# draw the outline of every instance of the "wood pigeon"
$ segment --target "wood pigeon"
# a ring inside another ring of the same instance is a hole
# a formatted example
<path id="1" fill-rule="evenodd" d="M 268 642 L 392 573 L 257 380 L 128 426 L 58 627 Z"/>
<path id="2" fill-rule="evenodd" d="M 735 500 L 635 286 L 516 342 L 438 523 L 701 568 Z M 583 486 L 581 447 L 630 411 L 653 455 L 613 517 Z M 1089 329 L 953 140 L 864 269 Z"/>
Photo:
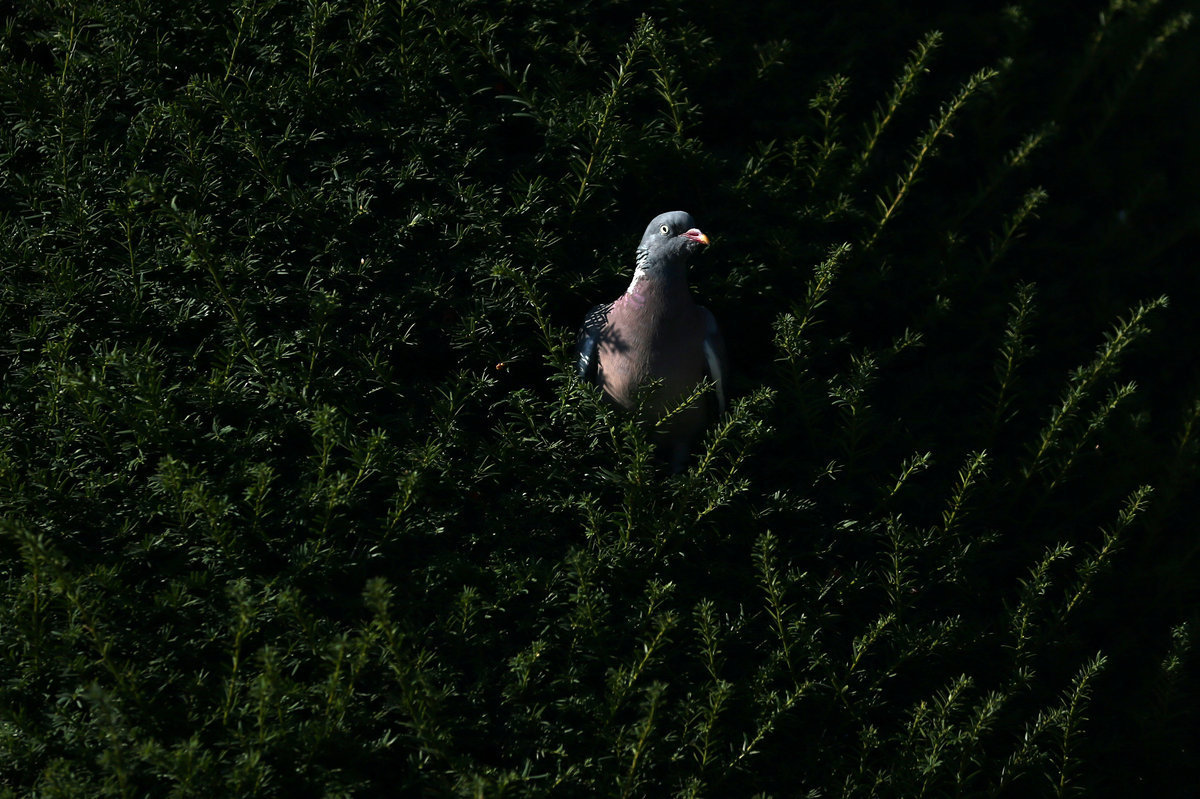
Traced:
<path id="1" fill-rule="evenodd" d="M 715 386 L 715 403 L 711 394 L 701 397 L 661 425 L 661 440 L 674 472 L 682 472 L 692 439 L 708 421 L 724 411 L 726 404 L 727 359 L 724 342 L 712 313 L 693 302 L 685 275 L 689 257 L 709 240 L 687 212 L 677 211 L 657 215 L 648 226 L 636 251 L 636 267 L 631 284 L 623 295 L 611 303 L 593 307 L 585 319 L 578 338 L 578 371 L 580 378 L 599 386 L 612 401 L 627 410 L 636 407 L 635 392 L 648 380 L 662 381 L 648 407 L 659 420 L 693 393 L 700 381 L 706 378 Z"/>

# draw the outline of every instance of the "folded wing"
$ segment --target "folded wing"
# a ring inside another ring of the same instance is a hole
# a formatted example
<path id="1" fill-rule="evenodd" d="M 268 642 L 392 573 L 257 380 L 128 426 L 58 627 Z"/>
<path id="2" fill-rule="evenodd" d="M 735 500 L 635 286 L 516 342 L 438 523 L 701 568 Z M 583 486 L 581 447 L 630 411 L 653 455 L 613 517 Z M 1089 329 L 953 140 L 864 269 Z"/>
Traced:
<path id="1" fill-rule="evenodd" d="M 588 313 L 578 334 L 577 345 L 577 373 L 581 379 L 594 384 L 597 376 L 599 345 L 601 334 L 606 324 L 611 304 L 595 305 Z"/>
<path id="2" fill-rule="evenodd" d="M 723 413 L 727 407 L 726 395 L 726 388 L 728 376 L 728 359 L 724 341 L 713 315 L 706 308 L 701 308 L 706 318 L 706 333 L 703 346 L 707 370 L 707 377 L 714 383 L 718 406 L 717 413 Z"/>

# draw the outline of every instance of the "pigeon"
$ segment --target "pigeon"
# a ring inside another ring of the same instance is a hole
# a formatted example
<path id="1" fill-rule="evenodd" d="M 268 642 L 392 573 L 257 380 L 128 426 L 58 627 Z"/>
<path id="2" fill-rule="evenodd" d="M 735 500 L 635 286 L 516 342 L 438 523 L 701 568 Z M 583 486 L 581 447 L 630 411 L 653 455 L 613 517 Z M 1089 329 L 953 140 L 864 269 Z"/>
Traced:
<path id="1" fill-rule="evenodd" d="M 725 410 L 728 365 L 724 341 L 712 313 L 693 301 L 685 275 L 689 257 L 710 241 L 687 212 L 677 211 L 657 215 L 647 227 L 636 252 L 636 269 L 627 291 L 612 303 L 594 306 L 586 316 L 578 337 L 578 377 L 600 387 L 609 400 L 630 411 L 637 405 L 636 392 L 650 380 L 662 381 L 646 405 L 660 428 L 659 442 L 675 474 L 683 471 L 693 438 L 707 423 Z M 662 419 L 694 393 L 698 385 L 707 378 L 716 390 L 696 399 L 686 409 L 668 419 Z"/>

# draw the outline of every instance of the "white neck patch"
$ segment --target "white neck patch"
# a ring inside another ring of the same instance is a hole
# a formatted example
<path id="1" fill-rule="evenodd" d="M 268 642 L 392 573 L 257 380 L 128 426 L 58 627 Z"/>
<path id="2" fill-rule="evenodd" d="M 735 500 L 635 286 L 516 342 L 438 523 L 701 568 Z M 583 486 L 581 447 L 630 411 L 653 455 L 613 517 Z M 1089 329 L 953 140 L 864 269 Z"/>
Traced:
<path id="1" fill-rule="evenodd" d="M 636 251 L 635 258 L 635 271 L 631 282 L 626 293 L 636 293 L 635 290 L 638 280 L 648 275 L 648 270 L 644 267 L 650 253 L 648 249 L 639 247 Z"/>
<path id="2" fill-rule="evenodd" d="M 641 268 L 635 270 L 633 278 L 626 291 L 626 293 L 636 293 L 637 284 L 640 279 L 644 278 L 648 275 L 647 271 Z"/>

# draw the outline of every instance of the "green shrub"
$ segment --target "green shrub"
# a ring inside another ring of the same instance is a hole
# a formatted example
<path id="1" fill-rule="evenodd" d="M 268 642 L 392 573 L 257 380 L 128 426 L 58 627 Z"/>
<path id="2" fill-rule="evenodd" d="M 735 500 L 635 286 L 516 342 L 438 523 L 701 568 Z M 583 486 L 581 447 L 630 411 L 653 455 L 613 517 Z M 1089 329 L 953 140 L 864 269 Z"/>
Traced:
<path id="1" fill-rule="evenodd" d="M 946 8 L 923 20 L 880 3 L 836 11 L 712 4 L 361 2 L 153 4 L 38 0 L 10 14 L 1 43 L 0 243 L 3 392 L 0 396 L 0 644 L 0 788 L 5 796 L 951 796 L 1186 795 L 1198 773 L 1183 743 L 1194 730 L 1194 615 L 1195 367 L 1172 341 L 1195 341 L 1185 251 L 1197 217 L 1195 145 L 1184 142 L 1196 72 L 1186 3 L 1116 3 L 1102 10 Z M 678 206 L 693 212 L 716 241 L 690 277 L 727 332 L 736 372 L 732 410 L 710 429 L 686 475 L 668 477 L 645 431 L 572 377 L 573 331 L 588 306 L 618 293 L 644 220 Z M 1156 108 L 1179 102 L 1177 127 L 1147 123 Z"/>

